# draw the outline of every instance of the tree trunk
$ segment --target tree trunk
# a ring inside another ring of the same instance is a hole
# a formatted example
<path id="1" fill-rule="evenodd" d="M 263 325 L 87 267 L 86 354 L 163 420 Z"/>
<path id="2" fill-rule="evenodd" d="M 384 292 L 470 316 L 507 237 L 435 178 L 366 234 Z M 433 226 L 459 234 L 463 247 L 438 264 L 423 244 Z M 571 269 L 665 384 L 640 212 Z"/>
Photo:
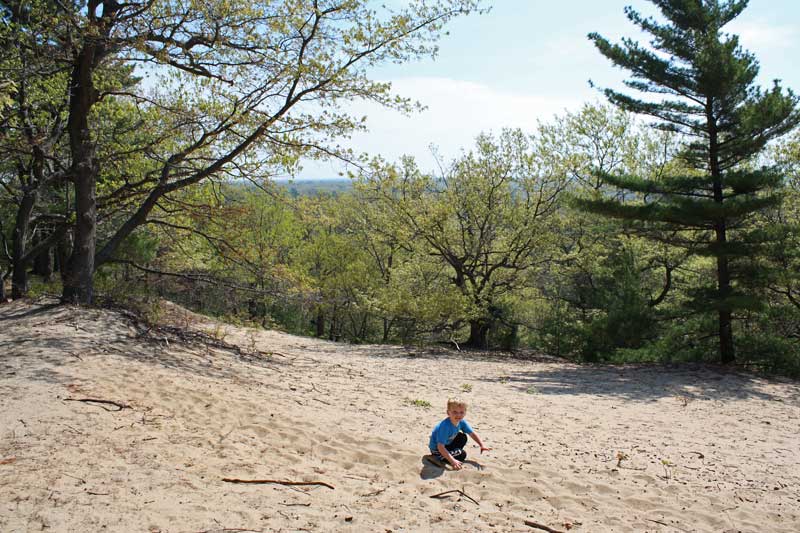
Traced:
<path id="1" fill-rule="evenodd" d="M 40 276 L 47 281 L 51 281 L 54 270 L 53 267 L 53 247 L 48 247 L 33 259 L 33 268 L 32 272 L 37 275 Z"/>
<path id="2" fill-rule="evenodd" d="M 62 277 L 64 284 L 62 294 L 62 301 L 68 303 L 91 303 L 93 299 L 93 281 L 96 232 L 96 178 L 99 172 L 88 124 L 88 117 L 92 106 L 97 100 L 97 94 L 92 82 L 92 72 L 96 66 L 95 47 L 87 42 L 76 59 L 71 76 L 68 128 L 72 160 L 71 179 L 75 187 L 75 202 L 76 218 L 73 237 L 73 248 Z"/>
<path id="3" fill-rule="evenodd" d="M 65 232 L 63 236 L 58 241 L 54 250 L 54 270 L 62 274 L 63 279 L 63 274 L 66 270 L 66 266 L 71 250 L 71 237 L 69 232 Z"/>
<path id="4" fill-rule="evenodd" d="M 732 327 L 732 314 L 725 304 L 718 310 L 719 342 L 719 347 L 720 361 L 724 364 L 732 364 L 735 360 L 735 354 Z M 717 257 L 717 267 L 719 300 L 724 301 L 730 294 L 731 290 L 729 266 L 727 257 L 723 255 Z M 717 242 L 725 243 L 724 227 L 723 229 L 721 242 L 718 237 Z"/>
<path id="5" fill-rule="evenodd" d="M 382 343 L 384 344 L 388 343 L 389 336 L 392 323 L 392 321 L 391 320 L 387 318 L 383 318 L 383 328 Z"/>
<path id="6" fill-rule="evenodd" d="M 316 329 L 316 337 L 320 338 L 324 337 L 325 333 L 325 320 L 324 311 L 320 307 L 317 312 L 317 315 L 315 323 Z"/>
<path id="7" fill-rule="evenodd" d="M 62 302 L 75 304 L 79 303 L 90 304 L 93 300 L 93 282 L 96 229 L 96 195 L 95 180 L 91 170 L 86 169 L 86 173 L 75 177 L 76 209 L 77 216 L 74 228 L 74 236 L 72 252 L 67 262 L 62 295 Z"/>
<path id="8" fill-rule="evenodd" d="M 716 258 L 717 266 L 718 294 L 718 328 L 720 361 L 724 364 L 729 364 L 735 362 L 735 357 L 732 326 L 732 314 L 726 301 L 731 293 L 731 277 L 726 247 L 727 240 L 726 229 L 726 222 L 723 218 L 716 221 L 714 226 L 715 234 L 715 243 L 718 249 Z M 722 178 L 719 163 L 719 153 L 717 125 L 713 112 L 713 102 L 710 98 L 707 102 L 706 112 L 709 135 L 709 167 L 713 182 L 713 188 L 714 202 L 722 206 L 724 200 Z"/>
<path id="9" fill-rule="evenodd" d="M 35 189 L 25 191 L 21 202 L 17 212 L 15 227 L 13 232 L 12 251 L 13 266 L 12 279 L 12 298 L 16 299 L 26 296 L 28 291 L 28 276 L 27 272 L 28 264 L 24 259 L 26 251 L 30 220 L 38 196 L 36 190 Z"/>
<path id="10" fill-rule="evenodd" d="M 484 320 L 472 320 L 470 323 L 470 336 L 466 344 L 466 346 L 473 348 L 482 349 L 488 348 L 488 335 L 490 327 L 488 323 Z"/>

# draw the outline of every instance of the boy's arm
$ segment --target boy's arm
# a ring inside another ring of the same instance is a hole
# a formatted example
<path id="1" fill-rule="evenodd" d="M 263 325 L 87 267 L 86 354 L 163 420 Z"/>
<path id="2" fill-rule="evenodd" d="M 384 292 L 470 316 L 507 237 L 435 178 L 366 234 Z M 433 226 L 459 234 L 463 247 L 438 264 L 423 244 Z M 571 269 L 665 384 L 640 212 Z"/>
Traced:
<path id="1" fill-rule="evenodd" d="M 441 455 L 443 457 L 450 463 L 455 470 L 458 470 L 462 468 L 462 463 L 453 457 L 450 453 L 441 442 L 437 444 L 437 449 Z"/>
<path id="2" fill-rule="evenodd" d="M 480 446 L 480 449 L 481 453 L 492 450 L 492 448 L 488 447 L 485 446 L 477 432 L 474 431 L 468 435 Z"/>

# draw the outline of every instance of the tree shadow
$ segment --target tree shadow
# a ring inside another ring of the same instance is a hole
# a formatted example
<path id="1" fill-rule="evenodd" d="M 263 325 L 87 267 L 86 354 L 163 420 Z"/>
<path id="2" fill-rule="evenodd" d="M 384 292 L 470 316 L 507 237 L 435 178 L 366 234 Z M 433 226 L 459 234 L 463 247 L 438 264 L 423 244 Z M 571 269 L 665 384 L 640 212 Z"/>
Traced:
<path id="1" fill-rule="evenodd" d="M 656 401 L 661 398 L 682 397 L 687 400 L 730 400 L 754 398 L 770 401 L 783 401 L 800 402 L 800 385 L 783 380 L 771 380 L 715 365 L 687 364 L 679 367 L 672 365 L 593 365 L 558 364 L 534 369 L 517 371 L 506 375 L 483 378 L 487 382 L 506 384 L 522 393 L 548 395 L 588 395 L 617 398 L 630 401 Z M 766 390 L 765 385 L 778 381 L 787 384 L 786 394 L 777 394 Z"/>
<path id="2" fill-rule="evenodd" d="M 61 373 L 58 369 L 83 362 L 99 355 L 112 355 L 212 378 L 241 378 L 241 371 L 230 364 L 235 361 L 276 370 L 289 363 L 256 352 L 252 353 L 233 345 L 228 346 L 205 334 L 194 332 L 182 339 L 177 327 L 164 330 L 147 328 L 131 314 L 111 310 L 68 306 L 53 302 L 16 302 L 0 307 L 0 321 L 6 322 L 0 330 L 0 375 L 18 375 L 42 381 L 62 384 L 75 381 L 74 373 Z M 32 359 L 46 363 L 47 367 L 26 364 Z"/>
<path id="3" fill-rule="evenodd" d="M 15 320 L 26 318 L 47 313 L 49 311 L 62 306 L 62 304 L 55 302 L 50 302 L 38 305 L 34 302 L 27 302 L 23 308 L 20 304 L 25 303 L 25 301 L 16 300 L 9 304 L 5 304 L 8 308 L 16 308 L 20 310 L 17 312 L 4 312 L 0 317 L 0 322 Z"/>

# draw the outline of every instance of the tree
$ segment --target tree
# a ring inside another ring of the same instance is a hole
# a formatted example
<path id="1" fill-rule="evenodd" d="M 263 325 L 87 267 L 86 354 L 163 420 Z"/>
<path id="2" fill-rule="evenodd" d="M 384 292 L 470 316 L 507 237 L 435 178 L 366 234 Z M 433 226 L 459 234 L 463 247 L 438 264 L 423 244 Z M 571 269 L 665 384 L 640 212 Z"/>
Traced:
<path id="1" fill-rule="evenodd" d="M 72 228 L 74 245 L 63 277 L 63 301 L 92 302 L 94 273 L 100 265 L 114 261 L 117 248 L 139 227 L 155 217 L 150 216 L 166 198 L 181 189 L 215 177 L 260 178 L 292 166 L 301 155 L 348 155 L 336 141 L 364 124 L 341 110 L 342 101 L 365 98 L 389 107 L 412 110 L 412 102 L 391 95 L 390 84 L 370 81 L 367 69 L 382 62 L 400 62 L 436 51 L 435 42 L 447 20 L 476 9 L 476 0 L 411 1 L 404 9 L 374 8 L 365 0 L 271 0 L 255 3 L 242 0 L 210 0 L 206 2 L 185 2 L 178 0 L 144 0 L 121 3 L 114 0 L 35 2 L 36 16 L 58 20 L 40 40 L 59 47 L 49 57 L 69 74 L 66 131 L 69 142 L 65 180 L 74 186 L 75 216 Z M 121 150 L 108 150 L 95 109 L 104 101 L 121 101 L 133 106 L 141 119 L 138 127 L 148 134 Z M 120 64 L 150 77 L 152 82 L 128 86 L 112 73 Z M 114 166 L 120 157 L 138 153 L 146 162 L 125 168 Z M 10 10 L 28 8 L 27 2 L 9 2 Z M 103 214 L 102 209 L 113 210 L 114 216 Z"/>
<path id="2" fill-rule="evenodd" d="M 12 298 L 18 298 L 25 295 L 28 289 L 28 268 L 39 258 L 50 253 L 50 248 L 63 235 L 63 230 L 52 230 L 54 225 L 63 226 L 63 215 L 40 206 L 56 200 L 63 189 L 58 181 L 64 176 L 59 165 L 59 154 L 64 148 L 64 130 L 65 108 L 62 95 L 58 88 L 66 83 L 66 77 L 54 64 L 52 57 L 55 48 L 53 43 L 40 40 L 40 35 L 52 31 L 58 24 L 50 17 L 44 16 L 42 2 L 34 2 L 29 5 L 12 5 L 2 12 L 2 23 L 0 27 L 0 62 L 5 80 L 3 84 L 7 92 L 3 97 L 2 133 L 0 137 L 0 199 L 13 214 L 13 224 L 9 224 L 11 246 L 7 254 L 10 271 L 3 274 L 4 279 L 10 272 L 12 279 Z"/>
<path id="3" fill-rule="evenodd" d="M 405 230 L 426 244 L 422 252 L 436 257 L 451 272 L 450 281 L 468 304 L 463 317 L 470 325 L 469 346 L 487 348 L 489 331 L 510 319 L 502 311 L 502 300 L 521 286 L 526 271 L 546 259 L 548 232 L 544 230 L 548 219 L 555 212 L 558 195 L 566 183 L 563 177 L 538 168 L 530 146 L 530 138 L 518 130 L 506 130 L 496 139 L 488 135 L 479 136 L 474 150 L 456 159 L 441 178 L 421 173 L 412 160 L 405 159 L 401 168 L 380 165 L 370 174 L 361 176 L 360 187 L 384 207 Z"/>
<path id="4" fill-rule="evenodd" d="M 773 169 L 752 170 L 746 166 L 770 141 L 788 132 L 800 122 L 795 95 L 790 91 L 784 93 L 777 81 L 771 89 L 763 91 L 754 85 L 759 66 L 753 55 L 741 49 L 736 36 L 721 32 L 724 27 L 747 7 L 747 0 L 652 0 L 667 22 L 661 23 L 626 7 L 626 14 L 631 21 L 653 37 L 650 50 L 627 38 L 615 45 L 596 33 L 588 35 L 599 51 L 615 65 L 631 72 L 633 78 L 625 82 L 627 87 L 656 97 L 642 100 L 608 88 L 604 92 L 609 101 L 623 109 L 657 118 L 656 127 L 685 136 L 687 140 L 681 156 L 693 171 L 682 176 L 672 175 L 657 180 L 638 176 L 606 175 L 605 180 L 619 188 L 647 195 L 641 203 L 626 203 L 607 198 L 585 199 L 578 202 L 584 208 L 611 216 L 640 221 L 650 227 L 675 232 L 669 242 L 714 261 L 716 287 L 696 290 L 693 303 L 696 309 L 712 308 L 717 314 L 720 359 L 724 363 L 734 362 L 733 312 L 752 305 L 743 282 L 749 270 L 740 266 L 748 256 L 759 253 L 762 241 L 756 232 L 749 231 L 747 224 L 755 214 L 780 203 L 781 175 Z"/>
<path id="5" fill-rule="evenodd" d="M 557 251 L 552 262 L 535 271 L 531 283 L 538 287 L 544 299 L 532 324 L 541 339 L 556 353 L 566 355 L 580 354 L 583 358 L 594 361 L 612 355 L 618 348 L 638 348 L 654 336 L 656 308 L 674 294 L 674 273 L 680 262 L 680 257 L 660 244 L 647 241 L 625 222 L 574 209 L 562 203 L 553 226 Z M 576 112 L 565 114 L 539 127 L 535 149 L 543 167 L 549 167 L 569 178 L 568 195 L 592 198 L 602 196 L 623 197 L 619 191 L 605 182 L 604 176 L 609 173 L 660 175 L 674 166 L 674 135 L 645 128 L 629 113 L 609 105 L 587 104 Z"/>

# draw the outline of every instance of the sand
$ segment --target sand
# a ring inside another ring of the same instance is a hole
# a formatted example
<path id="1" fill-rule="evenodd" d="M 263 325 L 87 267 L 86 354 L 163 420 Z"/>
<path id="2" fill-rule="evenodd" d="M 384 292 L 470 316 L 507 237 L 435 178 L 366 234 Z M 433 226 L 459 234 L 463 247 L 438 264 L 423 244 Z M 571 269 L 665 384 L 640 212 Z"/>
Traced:
<path id="1" fill-rule="evenodd" d="M 170 305 L 162 320 L 187 332 L 205 331 L 217 339 L 240 346 L 240 351 L 222 349 L 209 342 L 181 342 L 172 330 L 147 330 L 126 315 L 110 310 L 65 308 L 45 301 L 0 305 L 0 531 L 99 532 L 347 531 L 359 532 L 450 531 L 542 532 L 525 521 L 563 532 L 800 532 L 800 387 L 797 383 L 701 368 L 579 366 L 544 358 L 534 360 L 415 347 L 340 344 L 275 332 L 225 326 Z M 457 394 L 469 402 L 467 418 L 493 451 L 480 455 L 471 442 L 467 449 L 470 461 L 462 471 L 442 470 L 422 461 L 431 427 L 444 416 L 446 398 Z M 329 485 L 232 484 L 222 478 L 325 483 Z M 91 398 L 112 401 L 125 406 L 77 401 Z"/>

